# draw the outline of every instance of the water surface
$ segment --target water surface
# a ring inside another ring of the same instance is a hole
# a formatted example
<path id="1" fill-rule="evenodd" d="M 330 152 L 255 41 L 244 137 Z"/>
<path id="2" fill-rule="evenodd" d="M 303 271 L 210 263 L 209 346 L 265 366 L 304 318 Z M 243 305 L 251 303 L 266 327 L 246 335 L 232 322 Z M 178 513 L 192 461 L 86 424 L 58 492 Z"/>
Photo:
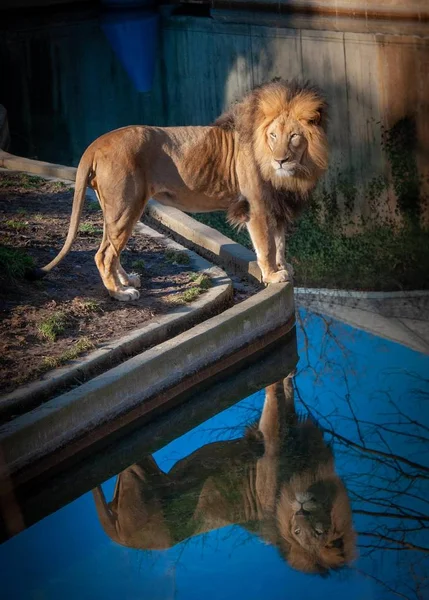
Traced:
<path id="1" fill-rule="evenodd" d="M 129 466 L 100 486 L 52 514 L 0 546 L 3 598 L 27 599 L 122 598 L 126 599 L 215 598 L 315 598 L 347 597 L 351 599 L 428 598 L 429 539 L 427 533 L 429 493 L 428 427 L 429 357 L 322 316 L 300 310 L 298 336 L 300 358 L 295 376 L 287 377 L 280 363 L 271 375 L 271 385 L 235 402 L 195 427 L 175 439 L 172 419 L 170 441 L 151 455 L 135 446 Z M 116 494 L 109 519 L 101 501 L 114 498 L 116 484 Z M 117 518 L 121 524 L 115 529 L 111 525 Z"/>

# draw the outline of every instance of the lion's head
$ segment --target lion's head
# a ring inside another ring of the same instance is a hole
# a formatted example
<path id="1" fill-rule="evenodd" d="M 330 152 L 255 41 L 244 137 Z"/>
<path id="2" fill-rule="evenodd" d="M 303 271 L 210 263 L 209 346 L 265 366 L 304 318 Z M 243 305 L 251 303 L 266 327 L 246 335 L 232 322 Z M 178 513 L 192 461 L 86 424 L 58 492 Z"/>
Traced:
<path id="1" fill-rule="evenodd" d="M 214 124 L 226 129 L 235 130 L 239 138 L 239 142 L 246 145 L 252 153 L 264 180 L 271 183 L 276 190 L 286 190 L 304 196 L 314 187 L 328 165 L 328 145 L 326 133 L 327 115 L 327 104 L 320 92 L 308 83 L 301 84 L 295 81 L 289 82 L 278 79 L 255 88 L 228 112 L 220 117 Z"/>
<path id="2" fill-rule="evenodd" d="M 304 475 L 296 476 L 287 484 L 282 485 L 276 515 L 279 534 L 279 548 L 291 566 L 301 571 L 324 574 L 333 569 L 341 568 L 353 560 L 355 552 L 355 534 L 353 528 L 350 502 L 344 486 L 337 474 L 333 473 L 329 476 L 312 482 Z"/>

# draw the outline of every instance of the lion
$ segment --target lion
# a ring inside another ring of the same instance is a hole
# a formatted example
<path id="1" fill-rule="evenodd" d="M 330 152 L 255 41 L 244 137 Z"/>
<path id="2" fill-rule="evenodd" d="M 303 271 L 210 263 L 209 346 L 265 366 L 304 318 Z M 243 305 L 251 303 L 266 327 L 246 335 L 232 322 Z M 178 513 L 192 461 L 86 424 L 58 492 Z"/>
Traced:
<path id="1" fill-rule="evenodd" d="M 118 475 L 113 501 L 107 504 L 101 486 L 92 490 L 100 522 L 106 534 L 118 544 L 138 549 L 167 549 L 191 537 L 229 525 L 237 524 L 277 548 L 282 558 L 297 570 L 324 575 L 333 569 L 344 567 L 353 560 L 355 553 L 355 536 L 349 499 L 344 485 L 335 471 L 332 449 L 324 440 L 322 431 L 309 415 L 301 416 L 295 413 L 292 376 L 266 388 L 265 401 L 259 424 L 249 427 L 242 438 L 205 445 L 177 463 L 169 473 L 163 473 L 152 456 L 147 456 Z"/>
<path id="2" fill-rule="evenodd" d="M 309 84 L 276 80 L 255 88 L 210 126 L 163 127 L 145 126 L 127 126 L 102 135 L 85 150 L 78 165 L 72 212 L 66 241 L 59 253 L 50 263 L 33 273 L 34 277 L 43 277 L 67 255 L 77 234 L 87 185 L 94 189 L 103 212 L 104 228 L 101 244 L 95 256 L 95 261 L 104 285 L 112 297 L 120 301 L 136 300 L 139 296 L 140 281 L 138 275 L 126 273 L 120 262 L 120 256 L 150 197 L 163 204 L 189 212 L 227 211 L 231 222 L 247 226 L 265 284 L 291 280 L 291 270 L 285 262 L 285 227 L 300 211 L 328 164 L 328 144 L 326 134 L 327 106 L 322 94 Z"/>

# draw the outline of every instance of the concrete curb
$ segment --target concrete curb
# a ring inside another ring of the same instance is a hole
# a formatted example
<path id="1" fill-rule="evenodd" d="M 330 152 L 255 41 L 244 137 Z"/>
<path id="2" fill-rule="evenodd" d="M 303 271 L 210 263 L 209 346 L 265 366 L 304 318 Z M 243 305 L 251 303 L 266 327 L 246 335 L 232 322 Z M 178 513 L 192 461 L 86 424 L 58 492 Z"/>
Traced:
<path id="1" fill-rule="evenodd" d="M 302 295 L 315 296 L 319 300 L 327 300 L 335 298 L 345 298 L 374 300 L 393 299 L 405 299 L 412 298 L 429 297 L 429 290 L 392 291 L 390 292 L 371 292 L 335 289 L 321 288 L 312 288 L 294 287 L 295 295 Z"/>
<path id="2" fill-rule="evenodd" d="M 208 273 L 214 285 L 192 303 L 177 308 L 156 318 L 116 340 L 105 343 L 85 357 L 73 361 L 68 365 L 49 372 L 38 380 L 22 386 L 10 393 L 0 397 L 0 420 L 12 416 L 20 415 L 36 406 L 56 392 L 67 387 L 90 378 L 147 348 L 158 344 L 222 310 L 231 304 L 233 292 L 232 282 L 223 271 L 195 253 L 152 229 L 142 223 L 137 223 L 134 234 L 154 237 L 169 248 L 186 252 L 190 257 L 193 270 Z"/>
<path id="3" fill-rule="evenodd" d="M 75 181 L 77 168 L 69 167 L 26 158 L 13 155 L 7 152 L 0 150 L 0 167 L 11 170 L 21 171 L 42 176 L 54 177 L 55 178 L 64 179 L 68 181 Z"/>
<path id="4" fill-rule="evenodd" d="M 164 206 L 154 200 L 149 200 L 145 213 L 153 220 L 178 236 L 181 241 L 192 244 L 198 248 L 210 252 L 209 256 L 215 256 L 224 267 L 236 274 L 244 275 L 260 283 L 262 282 L 262 275 L 254 252 L 233 241 L 216 230 L 199 222 L 176 208 Z"/>
<path id="5" fill-rule="evenodd" d="M 167 341 L 130 359 L 73 390 L 50 401 L 0 428 L 0 441 L 4 462 L 3 471 L 0 475 L 4 477 L 23 469 L 26 465 L 54 452 L 99 426 L 139 407 L 140 414 L 153 410 L 151 399 L 180 382 L 186 375 L 195 373 L 216 362 L 223 356 L 230 355 L 271 331 L 284 327 L 286 322 L 291 321 L 290 330 L 294 325 L 293 287 L 287 283 L 272 285 L 250 298 L 218 315 Z"/>

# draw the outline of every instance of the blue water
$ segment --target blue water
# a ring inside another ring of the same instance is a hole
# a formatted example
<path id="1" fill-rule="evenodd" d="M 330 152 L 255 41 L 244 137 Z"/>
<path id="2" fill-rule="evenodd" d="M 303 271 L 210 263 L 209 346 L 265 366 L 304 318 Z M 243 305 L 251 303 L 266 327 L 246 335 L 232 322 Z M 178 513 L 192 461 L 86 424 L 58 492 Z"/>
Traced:
<path id="1" fill-rule="evenodd" d="M 237 525 L 228 526 L 190 538 L 166 550 L 135 550 L 118 545 L 107 537 L 99 523 L 91 493 L 86 494 L 0 546 L 1 598 L 27 600 L 118 599 L 124 600 L 211 599 L 312 598 L 384 599 L 397 597 L 429 599 L 429 536 L 427 531 L 429 500 L 429 417 L 427 406 L 429 399 L 429 358 L 399 345 L 355 329 L 328 318 L 301 311 L 298 335 L 300 360 L 295 378 L 295 403 L 300 412 L 310 411 L 324 429 L 326 439 L 332 442 L 336 469 L 346 486 L 352 502 L 354 527 L 358 533 L 358 558 L 352 566 L 323 577 L 294 570 L 281 557 L 275 548 Z M 166 472 L 179 460 L 208 443 L 241 437 L 247 424 L 254 422 L 264 403 L 264 389 L 223 411 L 153 454 L 159 467 Z M 113 496 L 114 478 L 102 484 L 107 500 Z"/>

